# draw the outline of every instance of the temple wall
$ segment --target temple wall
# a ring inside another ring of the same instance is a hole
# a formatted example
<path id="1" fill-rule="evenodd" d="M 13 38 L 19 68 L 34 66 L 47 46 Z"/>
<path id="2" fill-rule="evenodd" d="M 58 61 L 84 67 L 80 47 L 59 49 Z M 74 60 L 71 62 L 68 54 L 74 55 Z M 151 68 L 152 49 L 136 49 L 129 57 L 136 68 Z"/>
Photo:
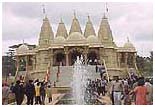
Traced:
<path id="1" fill-rule="evenodd" d="M 38 78 L 42 78 L 43 80 L 44 76 L 42 75 L 45 75 L 48 67 L 49 62 L 51 58 L 50 57 L 49 51 L 47 50 L 43 50 L 38 52 L 37 51 L 36 58 L 36 70 L 35 71 L 36 73 L 33 73 L 34 75 L 33 77 L 36 77 L 35 74 L 37 73 L 37 77 Z"/>
<path id="2" fill-rule="evenodd" d="M 116 50 L 112 49 L 105 49 L 104 52 L 104 57 L 102 57 L 106 60 L 105 61 L 107 68 L 117 68 L 118 67 L 117 64 L 117 55 L 116 57 L 117 53 L 116 55 Z"/>

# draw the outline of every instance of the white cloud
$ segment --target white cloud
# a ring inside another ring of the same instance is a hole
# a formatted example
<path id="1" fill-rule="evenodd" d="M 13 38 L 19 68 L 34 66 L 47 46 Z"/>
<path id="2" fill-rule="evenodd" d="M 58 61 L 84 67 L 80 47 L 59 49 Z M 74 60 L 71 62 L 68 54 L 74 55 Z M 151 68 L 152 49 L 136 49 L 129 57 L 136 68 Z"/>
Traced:
<path id="1" fill-rule="evenodd" d="M 114 41 L 120 46 L 126 42 L 126 38 L 128 35 L 130 39 L 136 47 L 138 51 L 138 54 L 142 52 L 141 42 L 142 43 L 147 45 L 143 47 L 145 51 L 146 52 L 142 51 L 144 56 L 148 56 L 149 55 L 149 51 L 153 50 L 153 15 L 153 5 L 150 3 L 145 3 L 108 3 L 109 11 L 108 15 L 111 28 L 113 33 Z M 9 46 L 15 44 L 21 43 L 23 39 L 28 42 L 32 44 L 34 40 L 36 44 L 37 43 L 39 36 L 40 29 L 42 22 L 42 16 L 43 18 L 41 3 L 3 3 L 3 54 L 7 51 L 8 47 Z M 46 4 L 47 12 L 54 33 L 56 33 L 57 27 L 61 17 L 62 17 L 69 33 L 69 30 L 71 25 L 73 14 L 73 10 L 75 10 L 83 31 L 84 31 L 86 20 L 87 22 L 87 18 L 88 12 L 91 17 L 92 22 L 97 34 L 100 23 L 102 17 L 104 12 L 104 3 L 44 3 Z M 28 41 L 33 40 L 32 43 Z"/>

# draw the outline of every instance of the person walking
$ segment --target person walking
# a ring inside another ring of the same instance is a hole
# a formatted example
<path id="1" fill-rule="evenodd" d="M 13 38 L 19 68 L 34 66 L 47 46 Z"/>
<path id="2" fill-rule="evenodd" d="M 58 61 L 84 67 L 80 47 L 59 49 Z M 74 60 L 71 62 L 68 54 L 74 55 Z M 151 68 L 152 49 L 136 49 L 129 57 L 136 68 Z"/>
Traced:
<path id="1" fill-rule="evenodd" d="M 31 105 L 29 104 L 33 105 L 33 101 L 35 93 L 35 88 L 33 82 L 33 80 L 29 80 L 29 82 L 26 86 L 25 90 L 27 91 L 25 92 L 27 97 L 27 105 Z"/>
<path id="2" fill-rule="evenodd" d="M 110 97 L 112 104 L 113 105 L 114 105 L 114 101 L 113 90 L 113 83 L 114 81 L 110 79 L 109 82 L 109 91 Z"/>
<path id="3" fill-rule="evenodd" d="M 41 82 L 40 93 L 42 104 L 45 105 L 45 99 L 46 93 L 45 86 L 44 82 Z"/>
<path id="4" fill-rule="evenodd" d="M 99 97 L 101 93 L 101 80 L 97 79 L 97 91 Z"/>
<path id="5" fill-rule="evenodd" d="M 117 77 L 115 82 L 113 83 L 112 88 L 114 100 L 114 105 L 121 105 L 121 97 L 123 89 L 123 87 L 122 82 L 119 81 L 119 77 Z"/>
<path id="6" fill-rule="evenodd" d="M 130 91 L 129 86 L 126 80 L 125 79 L 123 83 L 125 84 L 123 84 L 124 88 L 123 87 L 124 91 L 123 90 L 124 93 L 124 105 L 131 105 L 131 98 L 129 94 Z"/>
<path id="7" fill-rule="evenodd" d="M 52 102 L 52 89 L 50 85 L 49 84 L 46 90 L 46 92 L 48 99 L 49 103 Z"/>
<path id="8" fill-rule="evenodd" d="M 105 90 L 106 84 L 106 80 L 102 78 L 101 81 L 101 92 L 104 97 L 105 95 Z"/>
<path id="9" fill-rule="evenodd" d="M 42 102 L 41 104 L 40 91 L 40 83 L 38 82 L 35 87 L 35 91 L 36 103 L 34 104 L 38 104 L 38 102 L 41 106 Z"/>
<path id="10" fill-rule="evenodd" d="M 2 103 L 3 105 L 7 105 L 8 103 L 10 90 L 7 84 L 5 83 L 3 84 L 2 85 Z"/>
<path id="11" fill-rule="evenodd" d="M 148 93 L 146 97 L 147 99 L 147 104 L 149 105 L 153 104 L 153 87 L 149 80 L 150 79 L 146 79 L 145 84 L 146 89 L 147 87 L 147 93 Z"/>
<path id="12" fill-rule="evenodd" d="M 23 95 L 24 89 L 20 83 L 20 80 L 17 80 L 15 85 L 13 89 L 13 93 L 15 93 L 15 98 L 17 105 L 21 105 L 23 100 Z"/>
<path id="13" fill-rule="evenodd" d="M 138 81 L 138 86 L 134 88 L 135 89 L 131 91 L 130 94 L 136 93 L 135 94 L 136 98 L 135 105 L 147 105 L 146 94 L 147 96 L 147 88 L 143 85 L 145 84 L 144 79 L 145 78 L 140 78 Z"/>
<path id="14" fill-rule="evenodd" d="M 21 99 L 20 101 L 21 105 L 24 99 L 25 89 L 25 88 L 24 84 L 25 86 L 24 82 L 20 82 L 20 84 L 19 84 L 21 89 L 20 93 L 21 95 L 20 99 Z"/>

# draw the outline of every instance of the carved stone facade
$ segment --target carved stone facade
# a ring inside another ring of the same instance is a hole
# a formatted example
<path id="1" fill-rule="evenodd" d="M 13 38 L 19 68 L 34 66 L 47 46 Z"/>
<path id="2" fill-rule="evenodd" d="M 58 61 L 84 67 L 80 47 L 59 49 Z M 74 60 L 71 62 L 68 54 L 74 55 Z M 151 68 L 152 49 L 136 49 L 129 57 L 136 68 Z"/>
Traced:
<path id="1" fill-rule="evenodd" d="M 101 23 L 99 27 L 98 35 L 95 34 L 95 31 L 92 23 L 89 16 L 88 15 L 88 20 L 83 34 L 79 22 L 75 14 L 74 15 L 72 23 L 71 28 L 68 35 L 65 25 L 62 20 L 62 19 L 58 26 L 58 29 L 54 37 L 54 34 L 50 25 L 50 23 L 47 17 L 44 18 L 43 21 L 39 38 L 39 45 L 35 48 L 31 50 L 26 46 L 24 44 L 18 48 L 16 52 L 17 62 L 17 66 L 19 66 L 19 62 L 20 57 L 23 56 L 27 56 L 26 59 L 26 63 L 29 63 L 29 61 L 32 61 L 32 69 L 29 69 L 29 72 L 32 74 L 33 78 L 38 78 L 43 79 L 45 76 L 49 65 L 49 63 L 51 67 L 60 65 L 63 66 L 72 66 L 77 56 L 83 56 L 85 63 L 96 64 L 103 64 L 103 61 L 105 61 L 106 66 L 109 71 L 112 70 L 114 71 L 119 69 L 120 71 L 124 68 L 128 66 L 129 67 L 134 68 L 135 61 L 136 51 L 135 47 L 131 44 L 129 40 L 127 42 L 123 47 L 119 47 L 114 43 L 112 35 L 112 31 L 109 24 L 108 20 L 109 19 L 104 16 L 101 21 Z M 32 59 L 33 60 L 27 60 L 31 55 Z M 30 66 L 26 64 L 27 67 L 26 72 Z M 17 67 L 18 69 L 19 71 L 19 67 Z"/>

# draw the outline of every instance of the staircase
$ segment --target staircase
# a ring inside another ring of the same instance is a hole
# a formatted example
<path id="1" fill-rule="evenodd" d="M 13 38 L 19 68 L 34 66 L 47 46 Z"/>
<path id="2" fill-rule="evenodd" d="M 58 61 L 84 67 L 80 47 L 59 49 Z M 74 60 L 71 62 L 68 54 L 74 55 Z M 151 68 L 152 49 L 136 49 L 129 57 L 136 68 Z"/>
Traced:
<path id="1" fill-rule="evenodd" d="M 60 71 L 58 80 L 57 82 L 57 77 L 58 67 L 53 67 L 51 70 L 50 76 L 50 80 L 52 83 L 53 85 L 54 81 L 56 82 L 56 86 L 59 87 L 70 87 L 71 83 L 73 79 L 73 73 L 74 69 L 73 71 L 73 66 L 60 66 Z M 96 73 L 96 69 L 95 66 L 84 66 L 85 70 L 86 69 L 91 80 L 95 80 L 95 79 L 100 77 L 99 73 Z"/>

